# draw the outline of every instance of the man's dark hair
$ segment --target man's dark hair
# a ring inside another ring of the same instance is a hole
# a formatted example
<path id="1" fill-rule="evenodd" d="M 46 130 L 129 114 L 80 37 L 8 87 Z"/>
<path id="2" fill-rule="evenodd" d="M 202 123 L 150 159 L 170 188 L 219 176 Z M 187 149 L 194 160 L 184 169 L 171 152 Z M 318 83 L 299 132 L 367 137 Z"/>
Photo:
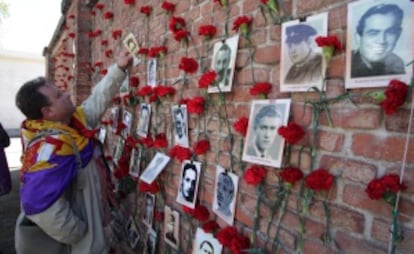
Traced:
<path id="1" fill-rule="evenodd" d="M 40 119 L 43 117 L 41 111 L 42 107 L 50 105 L 50 103 L 47 97 L 39 91 L 39 88 L 48 84 L 50 82 L 46 78 L 42 77 L 37 78 L 29 81 L 23 84 L 20 88 L 16 95 L 15 100 L 15 104 L 28 119 L 32 120 L 36 119 Z"/>
<path id="2" fill-rule="evenodd" d="M 200 249 L 203 247 L 204 244 L 208 245 L 214 252 L 214 247 L 213 246 L 209 241 L 205 240 L 202 242 L 201 242 L 199 250 Z"/>
<path id="3" fill-rule="evenodd" d="M 263 118 L 267 116 L 268 117 L 280 117 L 280 113 L 276 110 L 276 106 L 274 105 L 267 105 L 263 107 L 262 107 L 255 116 L 253 126 L 255 129 L 261 120 Z"/>
<path id="4" fill-rule="evenodd" d="M 377 14 L 381 14 L 384 15 L 390 13 L 394 15 L 396 19 L 396 23 L 394 26 L 394 33 L 398 36 L 400 35 L 402 28 L 403 11 L 400 7 L 394 4 L 381 4 L 372 7 L 362 15 L 357 25 L 356 30 L 358 34 L 362 36 L 365 27 L 365 23 L 366 19 L 373 15 Z"/>
<path id="5" fill-rule="evenodd" d="M 193 170 L 195 172 L 196 178 L 198 174 L 197 169 L 195 165 L 190 163 L 186 163 L 188 164 L 184 165 L 183 170 L 182 176 L 184 180 L 185 174 L 185 172 L 188 170 Z"/>

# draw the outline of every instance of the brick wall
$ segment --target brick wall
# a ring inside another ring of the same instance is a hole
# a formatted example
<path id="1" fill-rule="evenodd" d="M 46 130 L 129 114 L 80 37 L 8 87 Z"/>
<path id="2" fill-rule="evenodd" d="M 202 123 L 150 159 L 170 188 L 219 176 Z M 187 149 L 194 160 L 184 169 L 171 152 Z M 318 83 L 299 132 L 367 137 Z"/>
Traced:
<path id="1" fill-rule="evenodd" d="M 141 47 L 149 48 L 164 45 L 168 48 L 168 53 L 158 66 L 158 84 L 173 85 L 177 92 L 172 98 L 163 100 L 158 106 L 153 105 L 153 115 L 157 110 L 157 117 L 152 118 L 151 134 L 165 133 L 170 143 L 168 149 L 160 149 L 166 154 L 173 145 L 172 140 L 171 106 L 177 104 L 181 97 L 187 98 L 204 94 L 198 87 L 198 80 L 202 73 L 209 68 L 211 60 L 206 43 L 198 34 L 198 28 L 206 23 L 217 26 L 217 36 L 213 42 L 225 34 L 225 25 L 227 21 L 229 36 L 233 35 L 232 23 L 238 16 L 247 15 L 253 18 L 251 29 L 251 44 L 241 36 L 237 54 L 235 78 L 232 92 L 225 94 L 226 104 L 216 111 L 211 109 L 205 113 L 199 126 L 197 116 L 190 116 L 190 148 L 200 135 L 207 135 L 212 149 L 207 154 L 195 157 L 203 163 L 203 174 L 200 181 L 198 201 L 210 210 L 210 219 L 216 219 L 222 228 L 228 225 L 212 212 L 216 164 L 229 168 L 233 161 L 239 161 L 240 135 L 229 133 L 223 123 L 226 119 L 231 124 L 241 117 L 249 115 L 252 98 L 249 91 L 253 84 L 253 71 L 256 82 L 270 82 L 273 86 L 268 99 L 292 98 L 291 115 L 293 120 L 307 129 L 307 134 L 300 144 L 292 148 L 290 161 L 307 173 L 316 168 L 326 168 L 337 177 L 329 198 L 329 206 L 331 213 L 331 234 L 336 243 L 325 247 L 321 237 L 325 229 L 325 216 L 321 199 L 315 199 L 306 220 L 306 230 L 303 253 L 340 253 L 340 248 L 345 253 L 386 253 L 390 236 L 391 209 L 384 202 L 370 200 L 364 190 L 370 180 L 386 173 L 400 173 L 410 113 L 408 102 L 392 116 L 385 115 L 380 106 L 371 99 L 360 96 L 355 96 L 355 104 L 343 100 L 329 105 L 333 125 L 331 127 L 325 114 L 321 114 L 316 142 L 317 150 L 313 167 L 310 154 L 307 149 L 301 152 L 301 146 L 309 147 L 313 143 L 312 124 L 315 119 L 310 104 L 305 103 L 306 99 L 318 100 L 315 92 L 279 93 L 280 75 L 281 24 L 272 24 L 268 14 L 263 15 L 259 0 L 230 0 L 228 21 L 224 8 L 212 0 L 171 0 L 177 5 L 173 16 L 182 17 L 187 21 L 186 28 L 193 36 L 188 49 L 173 39 L 173 34 L 167 29 L 169 17 L 161 7 L 163 0 L 140 1 L 130 6 L 121 1 L 100 0 L 93 1 L 65 1 L 71 4 L 64 12 L 65 23 L 55 35 L 55 41 L 48 56 L 50 61 L 54 60 L 54 66 L 65 66 L 48 72 L 59 84 L 66 83 L 78 105 L 90 92 L 92 86 L 103 77 L 102 70 L 114 63 L 114 58 L 123 48 L 122 38 L 131 32 L 135 35 Z M 253 235 L 257 235 L 256 247 L 275 253 L 276 247 L 269 244 L 274 239 L 278 216 L 273 214 L 272 207 L 277 201 L 275 188 L 279 186 L 278 169 L 267 167 L 264 196 L 268 202 L 258 202 L 257 188 L 246 184 L 242 176 L 243 170 L 252 165 L 244 162 L 240 165 L 234 162 L 233 169 L 240 177 L 234 224 L 241 233 L 253 239 Z M 157 210 L 162 211 L 165 204 L 181 213 L 180 253 L 190 253 L 196 228 L 200 223 L 186 214 L 175 200 L 180 178 L 180 162 L 174 158 L 159 178 L 163 195 L 157 195 Z M 336 35 L 344 43 L 347 31 L 347 4 L 352 1 L 328 0 L 285 0 L 284 7 L 293 18 L 300 18 L 321 12 L 329 12 L 328 35 Z M 414 140 L 412 127 L 404 181 L 409 188 L 401 194 L 399 217 L 405 238 L 398 248 L 399 253 L 410 253 L 414 247 L 414 201 L 413 197 L 414 165 Z M 283 247 L 280 253 L 293 253 L 297 245 L 300 227 L 297 205 L 299 186 L 295 186 L 289 199 L 287 212 L 282 221 L 278 239 Z M 345 92 L 345 52 L 334 55 L 328 69 L 326 97 L 332 98 Z M 197 59 L 200 67 L 196 74 L 187 75 L 188 83 L 182 82 L 183 73 L 178 67 L 181 57 L 187 56 Z M 140 87 L 146 84 L 146 58 L 140 65 L 131 69 L 128 74 L 140 77 Z M 143 213 L 143 194 L 139 193 L 129 198 L 137 209 L 130 209 L 139 219 Z M 156 221 L 153 226 L 159 233 L 158 253 L 166 253 L 167 246 L 161 237 L 162 223 Z M 111 155 L 119 135 L 109 131 L 106 146 L 107 153 Z M 144 4 L 154 8 L 148 19 L 139 11 Z M 123 105 L 123 109 L 134 113 L 134 124 L 138 118 L 137 106 Z M 123 30 L 121 39 L 114 39 L 111 34 L 116 30 Z M 362 95 L 371 89 L 353 89 L 352 94 Z M 113 12 L 113 18 L 104 20 L 103 15 L 107 11 Z M 88 32 L 102 30 L 97 37 L 87 36 Z M 62 52 L 74 53 L 76 57 L 66 57 Z M 96 9 L 96 3 L 105 5 L 103 10 Z M 107 50 L 113 50 L 112 56 L 104 56 Z M 213 100 L 219 101 L 219 94 L 211 95 Z M 225 106 L 229 118 L 218 112 L 223 112 Z M 156 149 L 148 149 L 148 155 L 153 155 Z M 101 68 L 96 66 L 97 61 L 104 63 Z M 253 49 L 254 54 L 251 60 L 248 56 Z M 108 45 L 102 45 L 104 40 L 108 40 Z M 235 137 L 233 146 L 230 137 Z M 103 119 L 110 119 L 107 113 Z M 137 220 L 142 230 L 141 221 Z"/>

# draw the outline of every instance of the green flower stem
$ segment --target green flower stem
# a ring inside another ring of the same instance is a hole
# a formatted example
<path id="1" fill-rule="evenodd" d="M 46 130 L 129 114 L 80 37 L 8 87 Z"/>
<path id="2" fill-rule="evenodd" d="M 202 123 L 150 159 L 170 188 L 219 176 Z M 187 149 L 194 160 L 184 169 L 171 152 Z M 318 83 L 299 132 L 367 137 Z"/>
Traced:
<path id="1" fill-rule="evenodd" d="M 290 197 L 291 189 L 292 185 L 290 183 L 287 187 L 286 185 L 285 191 L 283 194 L 279 210 L 279 214 L 278 219 L 276 225 L 276 232 L 274 238 L 274 239 L 278 239 L 281 226 L 281 223 L 286 213 L 287 206 L 289 195 Z M 279 249 L 278 246 L 277 249 Z M 279 243 L 278 244 L 279 246 Z"/>
<path id="2" fill-rule="evenodd" d="M 225 122 L 230 140 L 230 168 L 232 172 L 234 168 L 232 167 L 234 166 L 233 157 L 232 153 L 234 145 L 234 138 L 231 131 L 231 126 L 229 122 L 229 118 L 224 92 L 223 94 L 220 90 L 219 96 L 220 94 L 220 106 L 224 106 L 225 118 Z M 221 118 L 220 115 L 219 118 Z"/>
<path id="3" fill-rule="evenodd" d="M 197 132 L 196 143 L 198 143 L 200 139 L 200 135 L 201 123 L 200 115 L 197 115 Z"/>
<path id="4" fill-rule="evenodd" d="M 257 231 L 259 230 L 260 220 L 260 209 L 261 199 L 263 192 L 263 182 L 261 182 L 257 187 L 256 191 L 258 199 L 257 197 L 257 200 L 255 209 L 254 220 L 254 226 L 252 240 L 252 244 L 253 246 L 257 246 Z"/>
<path id="5" fill-rule="evenodd" d="M 225 15 L 226 13 L 226 18 L 224 26 L 225 38 L 227 38 L 229 34 L 228 30 L 228 26 L 230 17 L 230 9 L 227 4 L 225 7 L 224 5 Z"/>
<path id="6" fill-rule="evenodd" d="M 390 254 L 395 254 L 396 248 L 398 243 L 402 240 L 402 236 L 399 229 L 398 221 L 398 217 L 399 213 L 397 209 L 396 205 L 395 205 L 392 212 L 392 216 L 391 235 L 392 235 L 391 244 L 389 251 Z"/>
<path id="7" fill-rule="evenodd" d="M 244 174 L 244 170 L 242 158 L 244 147 L 244 138 L 241 138 L 240 143 L 238 163 L 239 167 L 238 166 L 239 170 L 241 170 Z"/>
<path id="8" fill-rule="evenodd" d="M 324 239 L 323 240 L 326 245 L 331 243 L 333 239 L 332 238 L 330 227 L 331 223 L 331 219 L 330 212 L 328 204 L 328 201 L 326 197 L 322 202 L 323 204 L 326 221 L 326 231 L 324 235 Z"/>

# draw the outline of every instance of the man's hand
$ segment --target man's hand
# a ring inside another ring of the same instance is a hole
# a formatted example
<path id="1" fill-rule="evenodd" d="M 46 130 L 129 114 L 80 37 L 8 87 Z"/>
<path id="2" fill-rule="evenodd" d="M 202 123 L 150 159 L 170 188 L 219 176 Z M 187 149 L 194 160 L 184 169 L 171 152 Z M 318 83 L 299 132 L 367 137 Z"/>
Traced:
<path id="1" fill-rule="evenodd" d="M 133 60 L 133 56 L 126 50 L 123 50 L 117 58 L 116 62 L 119 68 L 123 70 L 124 71 L 131 65 Z"/>

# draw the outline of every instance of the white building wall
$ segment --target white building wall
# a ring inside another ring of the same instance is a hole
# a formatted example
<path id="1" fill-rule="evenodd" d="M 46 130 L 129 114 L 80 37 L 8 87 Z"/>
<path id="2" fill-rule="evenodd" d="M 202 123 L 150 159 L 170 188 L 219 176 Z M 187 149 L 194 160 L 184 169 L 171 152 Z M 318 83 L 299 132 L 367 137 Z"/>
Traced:
<path id="1" fill-rule="evenodd" d="M 4 51 L 0 50 L 0 120 L 4 128 L 8 130 L 9 134 L 15 135 L 21 123 L 24 119 L 23 115 L 15 105 L 15 96 L 21 85 L 27 81 L 40 76 L 45 76 L 45 58 L 30 54 L 10 51 Z"/>

